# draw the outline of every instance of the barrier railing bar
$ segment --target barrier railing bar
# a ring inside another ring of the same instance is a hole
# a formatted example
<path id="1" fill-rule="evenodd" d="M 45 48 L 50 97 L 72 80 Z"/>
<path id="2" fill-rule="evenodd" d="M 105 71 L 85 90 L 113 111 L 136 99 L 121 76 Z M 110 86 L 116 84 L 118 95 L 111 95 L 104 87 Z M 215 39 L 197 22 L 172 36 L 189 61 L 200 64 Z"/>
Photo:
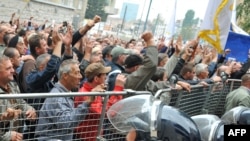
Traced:
<path id="1" fill-rule="evenodd" d="M 166 92 L 170 92 L 171 90 L 171 88 L 167 88 L 169 89 L 161 89 L 156 92 L 154 96 L 155 98 L 159 98 L 160 97 L 162 93 Z"/>
<path id="2" fill-rule="evenodd" d="M 135 94 L 152 94 L 148 91 L 138 91 L 140 92 L 128 90 L 127 89 L 123 91 L 114 91 L 96 92 L 78 92 L 56 93 L 29 93 L 11 94 L 2 94 L 0 95 L 0 99 L 4 99 L 23 98 L 33 98 L 56 97 L 64 97 L 81 96 L 99 96 L 114 95 L 118 95 Z"/>
<path id="3" fill-rule="evenodd" d="M 106 108 L 109 97 L 109 95 L 106 95 L 104 99 L 103 106 L 102 105 L 102 110 L 100 120 L 98 128 L 97 141 L 102 141 L 105 139 L 101 137 L 101 132 L 103 127 L 104 117 L 105 119 Z"/>

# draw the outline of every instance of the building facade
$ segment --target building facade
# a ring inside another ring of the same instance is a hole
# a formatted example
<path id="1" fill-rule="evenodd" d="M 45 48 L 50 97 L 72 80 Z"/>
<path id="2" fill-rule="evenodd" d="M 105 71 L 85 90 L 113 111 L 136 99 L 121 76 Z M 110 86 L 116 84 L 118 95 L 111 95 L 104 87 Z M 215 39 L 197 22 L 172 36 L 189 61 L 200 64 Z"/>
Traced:
<path id="1" fill-rule="evenodd" d="M 21 22 L 29 19 L 30 17 L 34 17 L 34 21 L 35 21 L 39 23 L 37 24 L 42 23 L 46 20 L 52 24 L 52 22 L 59 23 L 63 23 L 61 22 L 66 21 L 70 23 L 77 29 L 85 17 L 85 13 L 87 5 L 87 0 L 1 0 L 0 3 L 0 20 L 3 21 L 9 21 L 11 17 L 12 13 L 16 13 L 16 17 L 20 17 Z"/>

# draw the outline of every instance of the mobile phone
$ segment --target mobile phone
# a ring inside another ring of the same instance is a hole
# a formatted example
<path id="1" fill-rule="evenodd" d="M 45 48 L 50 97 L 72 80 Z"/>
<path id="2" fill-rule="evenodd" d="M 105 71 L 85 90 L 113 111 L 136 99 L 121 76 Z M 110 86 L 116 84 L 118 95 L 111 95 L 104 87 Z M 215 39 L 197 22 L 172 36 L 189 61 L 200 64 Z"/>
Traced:
<path id="1" fill-rule="evenodd" d="M 66 34 L 67 30 L 67 27 L 64 27 L 64 26 L 60 28 L 58 32 L 61 33 Z"/>
<path id="2" fill-rule="evenodd" d="M 52 20 L 51 28 L 54 28 L 55 24 L 55 20 Z"/>
<path id="3" fill-rule="evenodd" d="M 28 27 L 31 27 L 31 21 L 29 19 L 28 23 Z"/>
<path id="4" fill-rule="evenodd" d="M 63 21 L 63 27 L 67 27 L 67 22 L 65 21 Z"/>

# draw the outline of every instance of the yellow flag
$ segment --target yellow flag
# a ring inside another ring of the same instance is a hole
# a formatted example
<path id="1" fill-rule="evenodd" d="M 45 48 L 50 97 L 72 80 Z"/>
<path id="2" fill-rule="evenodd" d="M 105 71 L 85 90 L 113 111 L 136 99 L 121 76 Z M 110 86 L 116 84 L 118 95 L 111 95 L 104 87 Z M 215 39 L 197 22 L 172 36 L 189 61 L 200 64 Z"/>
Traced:
<path id="1" fill-rule="evenodd" d="M 232 16 L 233 4 L 233 0 L 209 0 L 208 6 L 206 12 L 204 19 L 201 25 L 200 31 L 198 36 L 203 39 L 209 43 L 214 46 L 219 53 L 222 53 L 225 47 L 225 46 L 230 28 L 230 25 Z"/>

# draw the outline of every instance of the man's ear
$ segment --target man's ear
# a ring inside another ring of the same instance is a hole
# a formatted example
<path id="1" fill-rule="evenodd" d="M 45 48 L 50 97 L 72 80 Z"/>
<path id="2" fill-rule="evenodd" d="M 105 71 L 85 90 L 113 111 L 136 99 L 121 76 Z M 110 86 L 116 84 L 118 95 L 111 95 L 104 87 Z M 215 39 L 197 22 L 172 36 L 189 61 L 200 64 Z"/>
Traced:
<path id="1" fill-rule="evenodd" d="M 39 47 L 35 47 L 35 50 L 36 54 L 40 54 L 40 48 Z"/>
<path id="2" fill-rule="evenodd" d="M 14 59 L 12 58 L 10 58 L 11 63 L 13 64 L 14 63 Z"/>
<path id="3" fill-rule="evenodd" d="M 68 75 L 67 73 L 62 73 L 62 77 L 63 79 L 67 79 Z"/>
<path id="4" fill-rule="evenodd" d="M 100 78 L 96 76 L 95 75 L 93 80 L 94 82 L 98 81 L 98 78 Z"/>
<path id="5" fill-rule="evenodd" d="M 139 67 L 139 65 L 135 65 L 137 66 L 134 66 L 135 72 Z"/>
<path id="6" fill-rule="evenodd" d="M 43 64 L 42 64 L 38 67 L 39 71 L 42 71 L 43 70 L 45 65 Z"/>

